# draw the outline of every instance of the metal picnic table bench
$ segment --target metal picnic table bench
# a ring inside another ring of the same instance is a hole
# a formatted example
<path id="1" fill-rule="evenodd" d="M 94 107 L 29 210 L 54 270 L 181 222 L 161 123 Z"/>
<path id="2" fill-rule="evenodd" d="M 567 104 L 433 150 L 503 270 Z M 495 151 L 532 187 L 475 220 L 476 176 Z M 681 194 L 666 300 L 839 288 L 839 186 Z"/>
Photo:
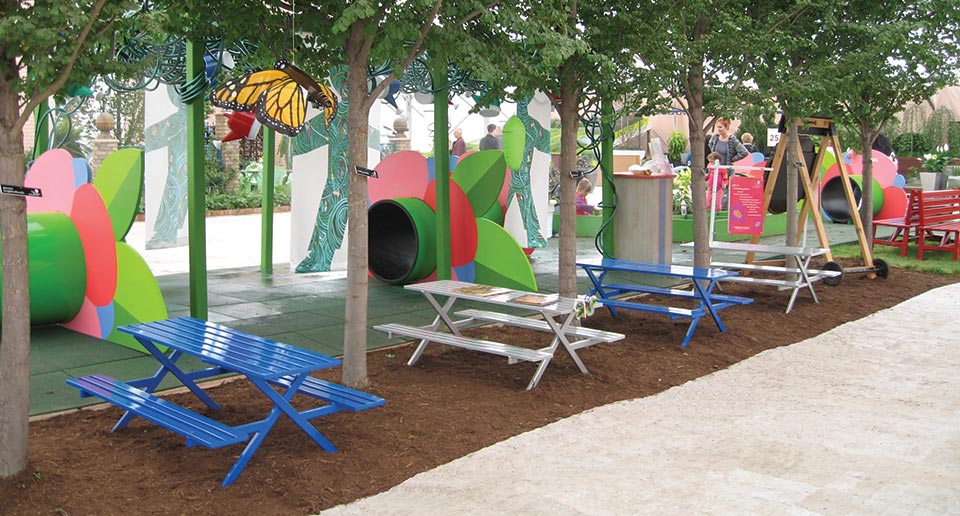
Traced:
<path id="1" fill-rule="evenodd" d="M 823 280 L 825 284 L 832 286 L 839 284 L 843 273 L 839 265 L 834 262 L 828 262 L 823 269 L 809 269 L 812 258 L 825 255 L 830 252 L 829 248 L 733 242 L 710 242 L 711 250 L 745 253 L 764 253 L 796 257 L 796 267 L 747 263 L 723 262 L 712 262 L 710 266 L 724 269 L 779 273 L 783 273 L 785 278 L 759 278 L 748 276 L 738 276 L 723 278 L 723 281 L 769 285 L 784 290 L 792 290 L 785 314 L 791 311 L 800 290 L 806 287 L 815 303 L 820 303 L 813 286 L 814 281 Z"/>
<path id="2" fill-rule="evenodd" d="M 392 338 L 396 336 L 419 339 L 419 343 L 407 364 L 412 366 L 418 361 L 429 343 L 437 343 L 507 357 L 509 363 L 524 362 L 539 363 L 526 389 L 535 388 L 558 349 L 564 349 L 583 374 L 588 372 L 576 350 L 596 344 L 614 342 L 626 338 L 622 334 L 583 327 L 573 324 L 579 299 L 560 297 L 556 294 L 542 294 L 449 280 L 440 280 L 406 285 L 406 289 L 420 292 L 437 314 L 432 323 L 425 326 L 412 326 L 394 323 L 378 325 L 373 328 L 386 333 Z M 535 349 L 487 340 L 472 338 L 462 335 L 460 328 L 475 322 L 496 323 L 550 333 L 554 336 L 549 346 Z M 451 313 L 457 299 L 485 304 L 491 310 L 465 309 Z M 507 308 L 529 310 L 539 313 L 540 320 L 493 310 L 500 309 Z M 438 296 L 447 298 L 442 304 Z"/>
<path id="3" fill-rule="evenodd" d="M 672 321 L 679 318 L 690 318 L 691 322 L 682 341 L 682 347 L 687 347 L 701 318 L 709 313 L 722 333 L 726 331 L 717 311 L 727 307 L 752 303 L 753 299 L 742 297 L 713 293 L 717 281 L 736 276 L 737 271 L 676 265 L 656 264 L 615 259 L 604 258 L 580 262 L 576 265 L 584 270 L 593 285 L 590 295 L 597 295 L 599 303 L 608 308 L 612 315 L 617 316 L 617 308 L 621 308 L 668 315 Z M 606 275 L 613 271 L 644 274 L 677 279 L 690 282 L 693 286 L 692 290 L 660 287 L 630 283 L 605 283 Z M 683 308 L 645 303 L 632 299 L 612 298 L 631 294 L 645 294 L 699 300 L 698 306 L 694 308 Z"/>
<path id="4" fill-rule="evenodd" d="M 138 416 L 185 437 L 188 448 L 198 445 L 213 448 L 248 442 L 246 447 L 223 480 L 222 485 L 227 486 L 235 481 L 282 413 L 286 415 L 325 451 L 334 452 L 337 448 L 309 423 L 311 419 L 345 410 L 360 411 L 383 405 L 383 398 L 310 376 L 310 372 L 340 365 L 339 359 L 190 317 L 123 326 L 118 329 L 133 336 L 161 365 L 155 376 L 126 382 L 100 374 L 68 379 L 67 384 L 79 389 L 82 397 L 95 396 L 126 411 L 112 430 L 121 429 Z M 230 426 L 151 394 L 169 372 L 210 408 L 221 408 L 195 381 L 231 372 L 245 375 L 274 405 L 264 420 L 234 426 Z M 297 393 L 326 402 L 323 406 L 299 411 L 289 403 Z M 175 363 L 185 354 L 194 356 L 212 367 L 188 372 L 181 369 Z M 159 345 L 170 349 L 169 357 L 160 350 Z"/>

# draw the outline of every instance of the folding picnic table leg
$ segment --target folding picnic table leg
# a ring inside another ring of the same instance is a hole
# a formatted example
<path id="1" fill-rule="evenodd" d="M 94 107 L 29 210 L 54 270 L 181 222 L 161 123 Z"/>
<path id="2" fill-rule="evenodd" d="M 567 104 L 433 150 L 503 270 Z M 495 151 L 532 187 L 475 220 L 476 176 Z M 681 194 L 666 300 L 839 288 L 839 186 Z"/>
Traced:
<path id="1" fill-rule="evenodd" d="M 173 374 L 185 386 L 209 407 L 215 410 L 221 410 L 220 405 L 198 387 L 194 381 L 187 377 L 183 371 L 174 364 L 183 355 L 181 351 L 174 350 L 169 357 L 159 350 L 154 343 L 141 337 L 134 337 L 145 349 L 162 364 L 153 377 L 147 378 L 142 384 L 141 389 L 148 393 L 152 393 L 163 379 L 167 373 Z M 124 427 L 137 416 L 128 411 L 120 418 L 111 431 L 115 431 Z"/>
<path id="2" fill-rule="evenodd" d="M 326 451 L 331 453 L 336 451 L 336 447 L 311 424 L 307 418 L 291 405 L 290 401 L 299 389 L 308 374 L 304 373 L 297 376 L 282 395 L 275 390 L 270 384 L 263 380 L 249 378 L 275 405 L 275 408 L 284 413 L 322 448 Z"/>
<path id="3" fill-rule="evenodd" d="M 594 287 L 592 291 L 588 294 L 590 295 L 599 294 L 599 300 L 602 305 L 602 300 L 609 299 L 603 285 L 603 281 L 608 271 L 602 269 L 599 279 L 596 275 L 594 269 L 588 266 L 583 267 L 583 268 Z M 618 313 L 615 307 L 605 305 L 612 316 L 617 317 Z"/>
<path id="4" fill-rule="evenodd" d="M 437 300 L 430 293 L 424 292 L 423 294 L 426 298 L 428 302 L 437 314 L 433 322 L 427 329 L 432 331 L 438 329 L 441 321 L 448 327 L 453 334 L 460 335 L 460 333 L 456 326 L 449 317 L 449 312 L 457 298 L 449 296 L 445 303 L 441 306 Z M 408 367 L 416 364 L 430 340 L 426 339 L 422 339 L 407 363 Z"/>
<path id="5" fill-rule="evenodd" d="M 692 283 L 700 298 L 701 308 L 705 308 L 710 314 L 721 332 L 725 332 L 725 328 L 720 319 L 719 315 L 712 302 L 710 295 L 717 283 L 717 280 L 710 280 L 707 287 L 703 288 L 698 281 L 694 280 Z"/>
<path id="6" fill-rule="evenodd" d="M 558 326 L 557 322 L 550 316 L 544 314 L 544 319 L 555 335 L 550 347 L 548 349 L 551 353 L 555 352 L 557 347 L 561 344 L 582 373 L 588 373 L 587 369 L 578 355 L 571 345 L 569 341 L 566 337 L 566 332 L 575 317 L 575 312 L 571 312 L 562 325 Z"/>
<path id="7" fill-rule="evenodd" d="M 247 377 L 250 381 L 270 399 L 275 403 L 267 418 L 259 422 L 236 427 L 236 429 L 255 433 L 244 450 L 228 472 L 222 483 L 223 488 L 230 485 L 237 479 L 244 469 L 269 432 L 278 420 L 281 413 L 285 413 L 319 445 L 326 451 L 331 453 L 336 451 L 336 447 L 309 423 L 289 402 L 301 386 L 308 374 L 304 373 L 295 378 L 283 394 L 278 393 L 270 384 L 263 380 Z"/>
<path id="8" fill-rule="evenodd" d="M 536 387 L 550 362 L 552 358 L 548 357 L 541 362 L 527 386 L 526 390 L 530 390 Z"/>
<path id="9" fill-rule="evenodd" d="M 808 289 L 815 303 L 820 303 L 815 292 L 807 271 L 812 255 L 802 260 L 798 260 L 798 266 L 801 277 L 804 283 L 804 285 L 796 285 L 793 290 L 785 313 L 790 313 L 797 297 L 800 289 L 804 286 Z"/>
<path id="10" fill-rule="evenodd" d="M 701 316 L 693 316 L 691 323 L 688 329 L 682 342 L 682 348 L 687 348 L 690 341 L 691 340 L 695 330 Z"/>

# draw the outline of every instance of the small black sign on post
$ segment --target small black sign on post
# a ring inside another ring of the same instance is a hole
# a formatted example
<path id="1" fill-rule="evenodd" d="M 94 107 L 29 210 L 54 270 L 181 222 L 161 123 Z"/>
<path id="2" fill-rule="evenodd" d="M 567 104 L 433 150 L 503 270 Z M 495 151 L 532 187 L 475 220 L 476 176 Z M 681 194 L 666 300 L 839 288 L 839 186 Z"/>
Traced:
<path id="1" fill-rule="evenodd" d="M 575 179 L 579 179 L 584 177 L 592 173 L 592 171 L 580 170 L 574 170 L 570 172 L 570 176 Z"/>
<path id="2" fill-rule="evenodd" d="M 366 176 L 367 177 L 378 178 L 378 174 L 375 170 L 362 167 L 356 165 L 355 170 L 358 175 Z"/>
<path id="3" fill-rule="evenodd" d="M 42 197 L 41 188 L 24 187 L 13 185 L 0 184 L 0 193 L 7 195 L 38 197 Z"/>

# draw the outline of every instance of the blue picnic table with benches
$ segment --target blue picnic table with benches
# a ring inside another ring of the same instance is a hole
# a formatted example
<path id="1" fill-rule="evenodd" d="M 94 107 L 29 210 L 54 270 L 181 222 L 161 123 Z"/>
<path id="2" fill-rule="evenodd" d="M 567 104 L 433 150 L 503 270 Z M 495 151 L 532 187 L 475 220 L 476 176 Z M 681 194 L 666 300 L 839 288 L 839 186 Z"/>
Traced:
<path id="1" fill-rule="evenodd" d="M 172 319 L 125 326 L 118 329 L 133 336 L 161 365 L 155 376 L 126 382 L 99 374 L 68 379 L 67 384 L 79 389 L 82 397 L 95 396 L 126 411 L 112 430 L 123 428 L 135 417 L 140 417 L 185 437 L 187 447 L 200 446 L 216 448 L 247 442 L 246 447 L 222 481 L 223 487 L 232 484 L 240 474 L 281 414 L 285 414 L 325 451 L 334 452 L 336 447 L 310 423 L 311 419 L 345 410 L 360 411 L 384 405 L 383 398 L 310 376 L 311 372 L 340 365 L 339 359 L 190 317 Z M 241 374 L 253 383 L 274 405 L 263 420 L 235 426 L 230 426 L 152 394 L 167 374 L 172 374 L 211 409 L 219 410 L 220 406 L 195 382 L 203 379 L 230 373 Z M 210 367 L 196 371 L 184 371 L 175 364 L 185 354 L 195 356 Z M 300 411 L 289 403 L 297 393 L 322 401 L 324 405 Z M 169 348 L 169 357 L 157 346 Z"/>
<path id="2" fill-rule="evenodd" d="M 717 281 L 737 275 L 739 272 L 714 268 L 700 268 L 688 266 L 645 263 L 618 259 L 603 258 L 578 262 L 577 266 L 585 271 L 593 286 L 590 294 L 597 296 L 598 302 L 604 306 L 616 317 L 618 308 L 668 315 L 670 319 L 689 318 L 691 322 L 682 341 L 682 347 L 687 347 L 701 318 L 709 313 L 722 333 L 726 331 L 717 311 L 724 308 L 752 303 L 753 299 L 737 296 L 714 293 Z M 633 283 L 605 282 L 607 274 L 614 271 L 649 275 L 668 278 L 691 283 L 692 289 L 667 288 Z M 634 296 L 644 294 L 698 300 L 695 308 L 684 308 L 641 302 Z"/>

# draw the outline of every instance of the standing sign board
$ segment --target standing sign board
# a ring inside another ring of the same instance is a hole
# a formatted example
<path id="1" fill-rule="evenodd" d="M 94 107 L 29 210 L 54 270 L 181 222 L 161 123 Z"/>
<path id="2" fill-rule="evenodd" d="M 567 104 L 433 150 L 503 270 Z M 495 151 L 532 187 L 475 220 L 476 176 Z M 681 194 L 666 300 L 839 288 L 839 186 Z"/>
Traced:
<path id="1" fill-rule="evenodd" d="M 763 180 L 759 178 L 735 176 L 730 178 L 729 187 L 729 204 L 728 233 L 733 234 L 740 234 L 761 235 L 763 231 L 764 218 L 763 207 Z"/>

